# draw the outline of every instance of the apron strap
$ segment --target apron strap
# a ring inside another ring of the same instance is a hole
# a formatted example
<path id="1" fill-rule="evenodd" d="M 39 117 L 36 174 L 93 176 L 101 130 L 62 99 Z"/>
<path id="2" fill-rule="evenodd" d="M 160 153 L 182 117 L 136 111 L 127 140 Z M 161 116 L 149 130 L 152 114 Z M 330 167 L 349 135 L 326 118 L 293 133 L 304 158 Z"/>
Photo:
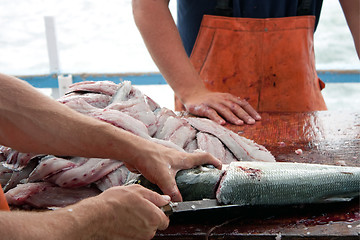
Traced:
<path id="1" fill-rule="evenodd" d="M 217 2 L 215 10 L 215 15 L 220 16 L 224 16 L 229 17 L 233 16 L 233 0 L 217 0 Z M 312 15 L 312 0 L 298 0 L 297 15 L 297 16 Z"/>
<path id="2" fill-rule="evenodd" d="M 217 4 L 215 10 L 215 15 L 220 16 L 224 16 L 229 17 L 233 16 L 233 1 L 231 0 L 217 0 Z"/>
<path id="3" fill-rule="evenodd" d="M 312 14 L 312 8 L 311 10 L 312 2 L 314 1 L 310 0 L 300 0 L 298 1 L 297 16 L 313 15 Z"/>

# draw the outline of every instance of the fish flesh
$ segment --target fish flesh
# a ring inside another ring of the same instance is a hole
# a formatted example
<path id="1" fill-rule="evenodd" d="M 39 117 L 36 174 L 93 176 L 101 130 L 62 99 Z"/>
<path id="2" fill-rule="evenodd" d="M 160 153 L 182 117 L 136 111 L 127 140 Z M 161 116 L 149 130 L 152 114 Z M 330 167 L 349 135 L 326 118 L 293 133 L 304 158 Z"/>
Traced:
<path id="1" fill-rule="evenodd" d="M 185 118 L 189 123 L 189 124 L 199 131 L 214 135 L 230 150 L 239 161 L 256 161 L 275 162 L 274 156 L 264 147 L 248 139 L 244 138 L 220 125 L 208 119 L 202 118 L 196 118 L 191 117 Z"/>
<path id="2" fill-rule="evenodd" d="M 162 126 L 162 130 L 156 134 L 156 138 L 160 139 L 167 140 L 174 143 L 180 147 L 183 148 L 190 142 L 195 139 L 195 138 L 197 131 L 188 124 L 187 121 L 181 118 L 175 117 L 173 117 L 169 116 Z"/>
<path id="3" fill-rule="evenodd" d="M 70 101 L 76 100 L 78 99 L 82 99 L 86 102 L 95 107 L 100 108 L 104 108 L 108 106 L 112 98 L 111 96 L 103 94 L 93 93 L 82 93 L 72 92 L 74 93 L 67 94 L 56 100 L 59 102 L 64 104 Z"/>
<path id="4" fill-rule="evenodd" d="M 157 130 L 156 123 L 156 117 L 154 111 L 156 111 L 159 107 L 153 100 L 146 96 L 140 91 L 137 88 L 133 87 L 129 81 L 124 81 L 116 93 L 112 98 L 111 103 L 105 108 L 110 109 L 114 109 L 122 112 L 144 123 L 148 130 L 150 136 L 153 136 Z"/>
<path id="5" fill-rule="evenodd" d="M 150 138 L 149 134 L 148 129 L 144 124 L 144 123 L 138 120 L 127 114 L 117 110 L 111 109 L 100 109 L 92 106 L 86 102 L 82 99 L 78 99 L 65 103 L 65 105 L 79 112 L 84 114 L 95 118 L 111 124 L 117 127 L 121 128 L 134 134 L 140 136 L 144 138 Z"/>
<path id="6" fill-rule="evenodd" d="M 83 82 L 78 82 L 70 85 L 69 88 L 69 93 L 74 92 L 85 92 L 98 93 L 112 96 L 115 94 L 119 87 L 120 86 L 111 81 L 81 81 Z"/>
<path id="7" fill-rule="evenodd" d="M 198 132 L 196 136 L 198 148 L 213 155 L 215 157 L 220 160 L 224 163 L 226 164 L 226 162 L 224 162 L 226 153 L 225 147 L 224 146 L 219 139 L 212 135 L 207 133 L 202 132 Z"/>
<path id="8" fill-rule="evenodd" d="M 92 187 L 84 187 L 73 189 L 59 187 L 54 184 L 46 182 L 40 182 L 36 183 L 19 184 L 17 187 L 10 190 L 5 194 L 5 196 L 9 205 L 18 206 L 29 206 L 38 208 L 57 207 L 62 207 L 73 204 L 81 200 L 86 198 L 95 196 L 101 193 L 99 189 Z"/>

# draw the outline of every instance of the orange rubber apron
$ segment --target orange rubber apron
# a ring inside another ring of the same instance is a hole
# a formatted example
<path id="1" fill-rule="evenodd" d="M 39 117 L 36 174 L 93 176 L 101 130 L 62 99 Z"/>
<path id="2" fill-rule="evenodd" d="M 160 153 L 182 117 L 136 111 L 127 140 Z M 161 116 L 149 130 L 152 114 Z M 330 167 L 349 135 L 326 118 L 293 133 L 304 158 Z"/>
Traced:
<path id="1" fill-rule="evenodd" d="M 192 63 L 200 75 L 208 89 L 212 91 L 230 93 L 248 101 L 258 112 L 297 112 L 327 110 L 326 106 L 320 90 L 326 85 L 318 78 L 315 66 L 315 61 L 313 43 L 313 35 L 315 20 L 315 16 L 301 16 L 281 18 L 258 19 L 250 18 L 240 18 L 204 15 L 198 35 L 190 58 Z M 175 104 L 175 110 L 180 111 L 185 109 L 176 97 Z"/>
<path id="2" fill-rule="evenodd" d="M 1 184 L 0 186 L 0 211 L 10 211 L 7 201 L 5 197 L 5 195 L 2 189 Z"/>

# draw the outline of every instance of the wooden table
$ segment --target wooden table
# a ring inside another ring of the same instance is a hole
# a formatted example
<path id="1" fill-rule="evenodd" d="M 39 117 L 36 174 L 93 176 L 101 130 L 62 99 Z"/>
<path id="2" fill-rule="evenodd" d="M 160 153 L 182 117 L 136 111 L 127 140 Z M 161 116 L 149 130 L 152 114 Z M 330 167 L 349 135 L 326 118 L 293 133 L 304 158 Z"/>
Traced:
<path id="1" fill-rule="evenodd" d="M 283 239 L 328 239 L 335 240 L 360 239 L 360 201 L 357 199 L 351 202 L 305 206 L 293 206 L 273 208 L 259 207 L 250 207 L 229 211 L 229 210 L 172 216 L 169 228 L 164 231 L 158 231 L 154 239 Z M 275 157 L 277 161 L 313 163 L 354 166 L 360 166 L 360 113 L 322 111 L 320 112 L 298 113 L 262 113 L 262 120 L 254 125 L 239 126 L 227 125 L 226 127 L 265 146 Z M 302 149 L 302 154 L 294 153 L 298 149 Z"/>

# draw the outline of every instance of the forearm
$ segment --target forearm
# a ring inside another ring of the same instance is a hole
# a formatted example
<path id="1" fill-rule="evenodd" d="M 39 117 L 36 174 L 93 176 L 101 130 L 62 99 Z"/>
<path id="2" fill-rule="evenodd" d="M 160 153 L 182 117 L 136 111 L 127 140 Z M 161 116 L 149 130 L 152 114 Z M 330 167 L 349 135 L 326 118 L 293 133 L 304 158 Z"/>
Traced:
<path id="1" fill-rule="evenodd" d="M 360 2 L 356 0 L 354 1 L 344 0 L 340 0 L 340 3 L 342 7 L 346 20 L 352 35 L 356 49 L 359 59 L 360 57 Z"/>
<path id="2" fill-rule="evenodd" d="M 157 0 L 153 1 L 143 0 L 133 0 L 133 9 L 135 22 L 154 61 L 169 84 L 176 93 L 180 99 L 184 100 L 189 96 L 193 95 L 205 90 L 205 87 L 198 74 L 192 65 L 188 57 L 182 44 L 180 36 L 174 21 L 168 7 L 168 0 Z"/>
<path id="3" fill-rule="evenodd" d="M 20 239 L 35 240 L 40 239 L 57 240 L 61 240 L 65 239 L 70 240 L 95 239 L 108 239 L 106 238 L 101 238 L 102 225 L 113 225 L 109 223 L 105 223 L 111 219 L 113 211 L 105 201 L 100 197 L 94 197 L 82 201 L 73 205 L 55 210 L 44 211 L 40 212 L 32 211 L 20 211 L 4 212 L 0 211 L 0 233 L 1 239 L 16 240 Z"/>
<path id="4" fill-rule="evenodd" d="M 25 82 L 16 78 L 4 75 L 0 75 L 1 84 L 3 92 L 0 96 L 0 144 L 11 147 L 21 152 L 27 152 L 60 155 L 111 158 L 130 162 L 138 157 L 132 153 L 135 151 L 140 152 L 145 154 L 147 149 L 153 149 L 157 147 L 154 143 L 150 142 L 109 124 L 78 113 L 48 97 L 41 94 L 34 88 Z M 145 148 L 140 150 L 140 145 Z"/>
<path id="5" fill-rule="evenodd" d="M 88 239 L 87 235 L 89 234 L 87 225 L 88 220 L 64 209 L 54 211 L 42 212 L 30 211 L 32 212 L 22 211 L 0 212 L 0 230 L 1 238 L 11 240 L 25 239 L 32 240 L 43 239 L 56 240 L 65 239 L 69 240 Z M 84 221 L 79 223 L 80 218 Z"/>

